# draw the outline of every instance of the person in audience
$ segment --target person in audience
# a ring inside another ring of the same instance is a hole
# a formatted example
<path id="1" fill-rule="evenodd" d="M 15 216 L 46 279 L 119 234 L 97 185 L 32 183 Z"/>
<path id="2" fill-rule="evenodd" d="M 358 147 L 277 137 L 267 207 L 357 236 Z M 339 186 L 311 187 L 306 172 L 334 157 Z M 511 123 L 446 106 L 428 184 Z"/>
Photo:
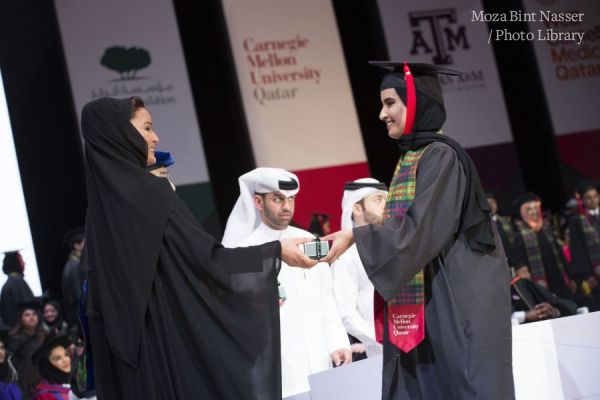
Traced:
<path id="1" fill-rule="evenodd" d="M 49 337 L 32 356 L 33 363 L 37 366 L 42 379 L 35 388 L 33 395 L 33 400 L 69 400 L 71 391 L 70 386 L 72 371 L 70 350 L 71 340 L 66 336 L 59 336 L 55 337 Z"/>
<path id="2" fill-rule="evenodd" d="M 310 269 L 293 268 L 284 262 L 278 277 L 280 289 L 284 291 L 286 300 L 280 308 L 282 396 L 285 397 L 304 392 L 309 390 L 308 375 L 329 369 L 332 365 L 339 366 L 352 361 L 349 341 L 336 307 L 332 288 L 331 273 L 327 264 L 321 263 Z M 240 196 L 228 220 L 223 243 L 227 246 L 248 246 L 261 244 L 284 238 L 303 238 L 312 236 L 309 232 L 290 226 L 295 211 L 295 200 L 300 188 L 297 176 L 285 170 L 276 168 L 258 168 L 239 177 Z"/>
<path id="3" fill-rule="evenodd" d="M 577 188 L 577 196 L 581 205 L 581 212 L 571 217 L 569 222 L 570 246 L 573 273 L 577 280 L 580 293 L 586 297 L 592 297 L 591 301 L 587 304 L 593 311 L 597 310 L 600 303 L 600 210 L 600 199 L 598 186 L 596 182 L 585 181 Z"/>
<path id="4" fill-rule="evenodd" d="M 53 300 L 47 300 L 43 306 L 43 314 L 42 327 L 48 337 L 50 335 L 55 336 L 64 335 L 68 334 L 69 330 L 69 326 L 64 320 L 62 314 L 62 308 L 61 304 L 57 301 Z"/>
<path id="5" fill-rule="evenodd" d="M 365 355 L 369 357 L 382 353 L 382 345 L 376 341 L 373 308 L 374 288 L 365 271 L 355 245 L 352 245 L 332 266 L 333 279 L 336 302 L 346 330 L 350 336 L 353 354 L 353 362 L 362 359 Z M 343 194 L 341 224 L 342 229 L 348 229 L 369 224 L 381 224 L 384 210 L 387 193 L 386 185 L 372 178 L 364 178 L 346 183 Z"/>
<path id="6" fill-rule="evenodd" d="M 531 274 L 532 280 L 559 297 L 570 300 L 574 300 L 574 283 L 568 274 L 566 261 L 560 245 L 551 225 L 545 222 L 542 211 L 540 198 L 532 193 L 526 193 L 517 199 L 515 203 L 519 212 L 520 219 L 516 221 L 516 236 L 510 258 L 510 265 L 519 270 L 524 267 L 528 268 Z"/>
<path id="7" fill-rule="evenodd" d="M 19 385 L 23 393 L 24 399 L 30 399 L 34 388 L 40 380 L 38 372 L 34 367 L 32 363 L 32 355 L 38 349 L 45 339 L 45 333 L 42 327 L 40 317 L 40 312 L 41 304 L 36 300 L 19 304 L 19 310 L 17 323 L 10 333 L 10 337 L 9 350 L 12 354 L 12 359 L 17 372 Z"/>
<path id="8" fill-rule="evenodd" d="M 322 213 L 312 213 L 311 220 L 309 224 L 308 231 L 313 235 L 317 237 L 327 236 L 331 232 L 330 226 L 329 215 Z"/>
<path id="9" fill-rule="evenodd" d="M 152 117 L 140 97 L 125 99 L 99 98 L 85 105 L 82 112 L 81 125 L 85 143 L 87 195 L 86 241 L 81 268 L 89 274 L 86 301 L 97 394 L 101 399 L 234 399 L 243 394 L 248 399 L 277 399 L 281 395 L 278 336 L 277 273 L 282 259 L 306 267 L 316 264 L 302 253 L 297 246 L 305 240 L 282 240 L 247 248 L 225 249 L 213 237 L 206 233 L 166 180 L 148 173 L 146 167 L 156 162 L 154 152 L 159 140 L 154 130 Z"/>
<path id="10" fill-rule="evenodd" d="M 74 326 L 78 323 L 77 318 L 77 309 L 82 290 L 82 284 L 83 280 L 80 268 L 80 262 L 82 253 L 85 243 L 85 230 L 82 228 L 77 228 L 66 233 L 64 239 L 65 244 L 69 247 L 70 251 L 62 273 L 62 296 L 65 314 L 64 316 L 65 320 L 69 326 Z"/>
<path id="11" fill-rule="evenodd" d="M 8 334 L 9 326 L 0 327 L 1 332 L 0 333 L 0 400 L 22 400 L 22 393 L 17 383 L 18 379 L 18 374 L 12 363 L 9 351 L 8 351 L 7 346 L 9 339 Z"/>
<path id="12" fill-rule="evenodd" d="M 496 199 L 493 194 L 487 192 L 486 196 L 490 210 L 490 214 L 494 222 L 497 226 L 497 229 L 503 245 L 506 255 L 510 254 L 512 245 L 515 239 L 515 233 L 513 227 L 513 223 L 511 218 L 507 216 L 503 216 L 498 214 L 498 204 Z"/>
<path id="13" fill-rule="evenodd" d="M 575 315 L 577 312 L 577 307 L 576 303 L 570 300 L 564 299 L 558 297 L 542 286 L 531 280 L 531 274 L 527 266 L 523 266 L 516 271 L 516 275 L 511 284 L 511 296 L 513 308 L 513 312 L 512 317 L 520 323 L 532 322 L 565 316 Z"/>
<path id="14" fill-rule="evenodd" d="M 32 291 L 24 278 L 25 263 L 21 255 L 18 251 L 11 251 L 4 254 L 3 267 L 3 271 L 8 277 L 0 293 L 0 316 L 4 324 L 13 327 L 17 321 L 18 304 L 34 300 L 34 296 Z"/>

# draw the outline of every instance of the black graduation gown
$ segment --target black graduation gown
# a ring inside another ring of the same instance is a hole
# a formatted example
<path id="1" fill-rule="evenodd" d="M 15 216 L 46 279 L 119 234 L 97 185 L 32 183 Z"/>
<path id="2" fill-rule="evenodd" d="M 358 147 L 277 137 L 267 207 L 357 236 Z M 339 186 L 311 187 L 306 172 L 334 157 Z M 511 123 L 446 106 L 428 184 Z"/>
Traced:
<path id="1" fill-rule="evenodd" d="M 96 372 L 98 398 L 115 400 L 124 399 L 275 399 L 281 396 L 280 378 L 279 333 L 279 314 L 276 306 L 277 284 L 274 263 L 278 263 L 279 241 L 249 248 L 227 249 L 220 247 L 195 221 L 193 216 L 181 201 L 177 200 L 164 233 L 158 266 L 154 275 L 145 316 L 137 365 L 133 366 L 116 356 L 110 349 L 101 315 L 95 306 L 94 277 L 90 273 L 91 293 L 91 320 L 93 352 Z M 212 247 L 212 254 L 203 251 L 207 245 Z"/>
<path id="2" fill-rule="evenodd" d="M 577 306 L 575 302 L 565 299 L 560 298 L 532 280 L 521 278 L 511 285 L 512 306 L 514 311 L 529 311 L 538 304 L 543 303 L 548 303 L 559 310 L 562 316 L 568 316 L 576 314 Z"/>
<path id="3" fill-rule="evenodd" d="M 17 273 L 11 273 L 1 290 L 0 297 L 0 311 L 2 322 L 9 326 L 13 327 L 16 323 L 19 307 L 19 303 L 25 303 L 34 300 L 34 296 L 23 276 Z"/>
<path id="4" fill-rule="evenodd" d="M 9 344 L 8 349 L 12 354 L 12 358 L 13 364 L 18 374 L 18 384 L 22 390 L 24 399 L 30 399 L 36 386 L 41 380 L 38 370 L 33 364 L 32 357 L 33 353 L 40 347 L 43 340 L 39 340 L 35 335 L 28 335 L 21 333 L 11 337 Z"/>
<path id="5" fill-rule="evenodd" d="M 549 241 L 543 231 L 543 229 L 536 233 L 539 245 L 542 262 L 546 274 L 548 285 L 548 289 L 558 296 L 566 299 L 573 300 L 573 295 L 565 282 L 563 275 L 560 270 L 557 261 L 561 262 L 566 273 L 567 267 L 567 263 L 558 244 L 555 240 Z M 512 247 L 511 264 L 516 268 L 527 265 L 529 265 L 525 243 L 522 235 L 517 232 L 515 241 Z M 555 254 L 551 246 L 555 246 L 560 260 L 556 260 Z"/>
<path id="6" fill-rule="evenodd" d="M 80 259 L 77 257 L 71 254 L 68 259 L 63 270 L 62 279 L 62 289 L 63 303 L 65 315 L 65 319 L 69 326 L 73 326 L 78 323 L 77 318 L 77 308 L 82 289 L 82 282 L 80 270 Z"/>
<path id="7" fill-rule="evenodd" d="M 465 173 L 454 150 L 443 143 L 433 143 L 421 157 L 418 167 L 415 198 L 405 217 L 389 220 L 382 226 L 371 225 L 354 229 L 355 242 L 365 269 L 377 292 L 387 301 L 420 270 L 424 268 L 426 301 L 425 322 L 426 339 L 408 353 L 404 353 L 387 341 L 387 318 L 384 333 L 383 399 L 460 399 L 514 399 L 514 387 L 512 374 L 510 280 L 508 267 L 497 231 L 493 227 L 496 250 L 488 254 L 472 252 L 463 233 L 457 234 L 466 183 Z"/>

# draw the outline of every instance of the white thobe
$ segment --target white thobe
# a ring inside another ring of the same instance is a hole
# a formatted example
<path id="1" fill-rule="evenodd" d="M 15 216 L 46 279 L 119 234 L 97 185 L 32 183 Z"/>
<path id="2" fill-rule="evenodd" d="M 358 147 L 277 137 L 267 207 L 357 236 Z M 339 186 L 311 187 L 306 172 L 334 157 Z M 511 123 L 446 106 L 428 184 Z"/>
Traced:
<path id="1" fill-rule="evenodd" d="M 326 263 L 320 263 L 310 269 L 291 267 L 283 262 L 277 279 L 285 292 L 286 300 L 280 309 L 282 379 L 282 396 L 285 397 L 304 392 L 309 391 L 308 375 L 323 371 L 332 367 L 331 353 L 342 348 L 350 349 L 349 341 L 335 303 L 330 269 Z M 292 226 L 282 230 L 273 230 L 262 223 L 238 246 L 251 246 L 285 238 L 299 238 L 314 237 L 308 232 Z"/>
<path id="2" fill-rule="evenodd" d="M 382 353 L 382 345 L 377 342 L 375 338 L 374 313 L 374 287 L 367 275 L 359 256 L 356 245 L 352 245 L 332 266 L 334 292 L 338 310 L 348 333 L 358 339 L 365 345 L 368 357 Z"/>

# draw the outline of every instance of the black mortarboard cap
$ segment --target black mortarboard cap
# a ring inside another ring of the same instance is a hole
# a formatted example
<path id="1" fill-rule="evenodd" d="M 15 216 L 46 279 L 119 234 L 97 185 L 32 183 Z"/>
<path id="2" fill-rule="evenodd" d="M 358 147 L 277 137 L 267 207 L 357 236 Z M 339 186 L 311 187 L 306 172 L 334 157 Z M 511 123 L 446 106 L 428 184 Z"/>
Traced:
<path id="1" fill-rule="evenodd" d="M 35 365 L 39 365 L 43 359 L 48 357 L 52 350 L 57 347 L 60 346 L 64 347 L 67 350 L 72 343 L 72 340 L 67 336 L 62 335 L 60 336 L 50 337 L 33 353 L 32 358 Z"/>
<path id="2" fill-rule="evenodd" d="M 79 243 L 85 239 L 85 228 L 81 227 L 67 231 L 64 235 L 63 240 L 64 244 L 70 248 L 72 248 L 75 243 Z"/>
<path id="3" fill-rule="evenodd" d="M 414 79 L 415 89 L 417 92 L 428 96 L 435 101 L 443 105 L 443 91 L 439 79 L 439 75 L 449 75 L 458 76 L 463 74 L 461 72 L 441 66 L 423 63 L 408 63 L 393 61 L 370 61 L 369 64 L 389 70 L 390 72 L 384 76 L 381 86 L 381 90 L 392 88 L 401 88 L 406 89 L 404 66 L 407 64 Z"/>

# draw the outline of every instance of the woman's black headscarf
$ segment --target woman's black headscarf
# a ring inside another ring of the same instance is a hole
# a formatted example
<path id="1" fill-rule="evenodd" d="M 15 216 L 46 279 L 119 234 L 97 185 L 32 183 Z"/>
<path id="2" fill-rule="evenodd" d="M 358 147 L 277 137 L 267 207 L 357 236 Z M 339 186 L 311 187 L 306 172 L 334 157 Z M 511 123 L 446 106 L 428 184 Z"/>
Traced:
<path id="1" fill-rule="evenodd" d="M 152 175 L 145 169 L 148 149 L 145 141 L 130 121 L 132 107 L 130 99 L 101 98 L 87 104 L 82 111 L 82 130 L 85 141 L 86 173 L 88 206 L 86 225 L 86 244 L 82 260 L 82 269 L 89 272 L 90 286 L 89 312 L 104 318 L 106 333 L 112 351 L 119 357 L 133 366 L 137 365 L 142 326 L 154 274 L 149 271 L 156 271 L 163 233 L 176 197 L 167 180 Z"/>
<path id="2" fill-rule="evenodd" d="M 50 361 L 50 355 L 53 350 L 58 347 L 62 347 L 66 350 L 68 350 L 72 340 L 65 336 L 54 337 L 48 338 L 36 352 L 32 356 L 32 360 L 38 367 L 40 373 L 43 378 L 54 384 L 70 384 L 72 373 L 67 373 L 54 366 Z"/>

